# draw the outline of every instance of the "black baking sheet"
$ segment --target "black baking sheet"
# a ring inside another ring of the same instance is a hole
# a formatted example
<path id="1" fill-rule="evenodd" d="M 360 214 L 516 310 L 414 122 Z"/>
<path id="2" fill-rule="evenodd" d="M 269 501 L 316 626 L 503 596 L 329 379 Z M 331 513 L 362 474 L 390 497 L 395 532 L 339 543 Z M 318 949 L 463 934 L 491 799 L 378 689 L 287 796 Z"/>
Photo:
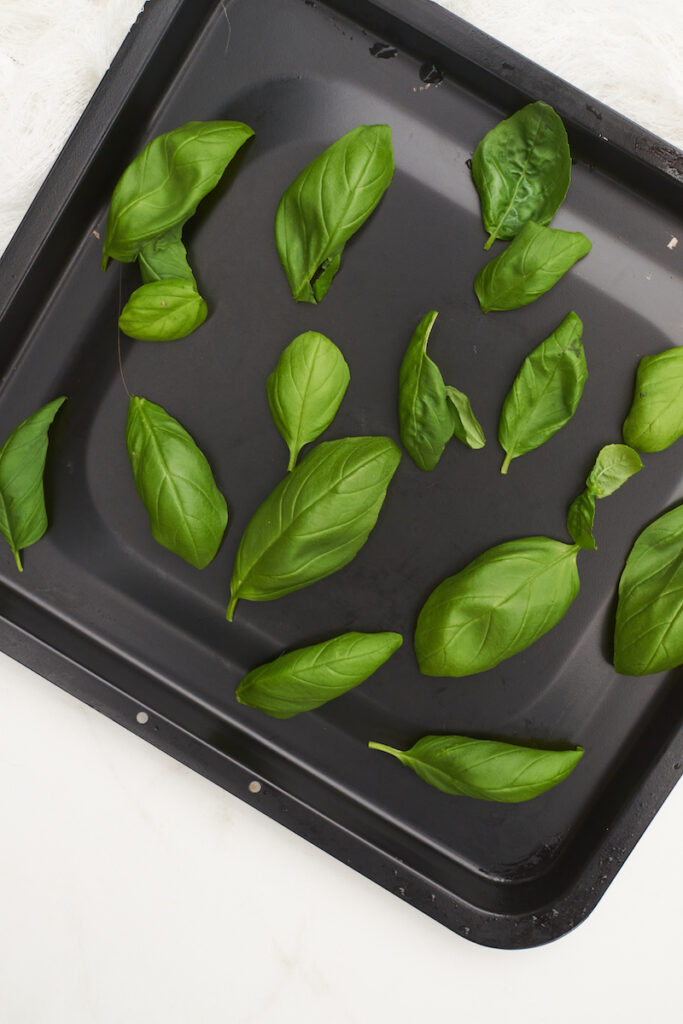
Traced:
<path id="1" fill-rule="evenodd" d="M 565 933 L 592 909 L 680 773 L 683 700 L 679 671 L 636 679 L 617 676 L 609 662 L 615 590 L 622 563 L 638 531 L 681 495 L 680 446 L 646 458 L 646 469 L 597 509 L 598 552 L 580 554 L 581 593 L 559 626 L 529 650 L 482 675 L 456 680 L 423 678 L 417 670 L 410 640 L 418 608 L 435 584 L 493 543 L 535 533 L 565 539 L 565 515 L 601 444 L 619 440 L 638 358 L 681 342 L 680 244 L 680 153 L 447 13 L 421 0 L 231 0 L 152 0 L 101 86 L 0 265 L 3 318 L 0 435 L 58 393 L 70 396 L 53 429 L 47 483 L 51 527 L 45 539 L 25 553 L 25 574 L 17 575 L 9 549 L 0 551 L 0 644 L 11 654 L 465 936 L 485 944 L 512 948 L 540 944 Z M 316 586 L 263 605 L 241 601 L 232 626 L 223 620 L 231 566 L 243 526 L 286 469 L 286 449 L 269 417 L 264 382 L 286 343 L 303 330 L 318 329 L 338 343 L 351 367 L 350 390 L 326 438 L 375 432 L 397 438 L 397 368 L 414 325 L 429 308 L 441 311 L 429 346 L 446 379 L 468 393 L 490 441 L 479 453 L 452 442 L 434 473 L 422 474 L 405 455 L 376 528 L 354 563 Z M 257 132 L 184 232 L 192 264 L 211 313 L 206 324 L 186 341 L 159 345 L 123 340 L 123 364 L 130 389 L 161 404 L 187 427 L 208 455 L 232 511 L 229 530 L 216 561 L 200 573 L 154 543 L 131 477 L 123 441 L 127 404 L 116 361 L 119 273 L 125 297 L 138 281 L 135 267 L 98 269 L 108 198 L 121 171 L 147 140 L 190 119 L 244 119 Z M 506 114 L 532 99 L 551 101 L 566 121 L 575 158 L 571 190 L 553 225 L 589 234 L 594 250 L 548 295 L 524 310 L 482 316 L 471 287 L 474 275 L 489 257 L 467 161 L 481 136 Z M 378 122 L 392 126 L 397 172 L 381 205 L 347 248 L 341 271 L 318 307 L 293 302 L 273 243 L 273 218 L 279 195 L 310 158 L 356 124 Z M 548 745 L 581 744 L 586 756 L 562 787 L 521 806 L 492 804 L 444 796 L 366 745 L 369 738 L 403 747 L 429 732 L 454 732 Z M 281 723 L 236 704 L 233 690 L 244 672 L 281 651 L 350 629 L 403 631 L 403 650 L 362 687 L 314 713 Z M 502 478 L 496 432 L 499 407 L 521 360 L 572 308 L 583 318 L 589 377 L 577 415 L 550 443 L 517 461 Z M 377 41 L 398 48 L 395 56 L 372 56 Z"/>

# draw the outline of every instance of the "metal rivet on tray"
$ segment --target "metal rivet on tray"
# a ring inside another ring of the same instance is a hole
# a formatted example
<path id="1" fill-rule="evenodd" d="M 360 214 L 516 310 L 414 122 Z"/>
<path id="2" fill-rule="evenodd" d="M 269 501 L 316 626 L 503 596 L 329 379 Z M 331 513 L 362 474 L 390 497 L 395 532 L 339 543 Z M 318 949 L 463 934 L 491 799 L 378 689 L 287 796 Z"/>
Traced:
<path id="1" fill-rule="evenodd" d="M 261 791 L 262 787 L 260 782 L 254 780 L 249 783 L 248 788 L 251 793 L 257 794 Z"/>
<path id="2" fill-rule="evenodd" d="M 144 711 L 141 711 L 136 714 L 136 720 L 139 724 L 144 725 L 148 723 L 149 717 L 148 713 Z"/>

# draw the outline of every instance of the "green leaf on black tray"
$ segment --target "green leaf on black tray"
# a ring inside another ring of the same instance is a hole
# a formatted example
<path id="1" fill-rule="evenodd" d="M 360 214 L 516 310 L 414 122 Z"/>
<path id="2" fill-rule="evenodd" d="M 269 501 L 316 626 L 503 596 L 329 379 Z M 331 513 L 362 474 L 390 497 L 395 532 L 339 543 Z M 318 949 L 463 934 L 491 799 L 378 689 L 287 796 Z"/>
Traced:
<path id="1" fill-rule="evenodd" d="M 126 335 L 136 339 L 150 341 L 171 341 L 185 337 L 202 324 L 207 317 L 207 306 L 191 280 L 165 278 L 144 284 L 134 291 L 120 315 L 119 326 Z"/>
<path id="2" fill-rule="evenodd" d="M 586 490 L 574 499 L 568 511 L 567 520 L 567 529 L 574 542 L 586 550 L 596 550 L 597 546 L 593 533 L 592 534 L 596 507 L 594 494 Z"/>
<path id="3" fill-rule="evenodd" d="M 437 464 L 447 442 L 454 434 L 454 408 L 448 400 L 446 388 L 440 370 L 426 353 L 427 342 L 438 313 L 432 310 L 421 320 L 412 336 L 401 364 L 399 376 L 399 416 L 401 441 L 416 465 L 423 470 L 433 470 Z"/>
<path id="4" fill-rule="evenodd" d="M 602 448 L 586 481 L 586 490 L 573 501 L 569 509 L 567 519 L 567 528 L 574 541 L 583 549 L 595 550 L 597 545 L 592 532 L 595 513 L 595 500 L 611 495 L 632 476 L 644 467 L 636 451 L 623 444 L 610 444 Z"/>
<path id="5" fill-rule="evenodd" d="M 181 237 L 183 227 L 179 225 L 145 245 L 139 254 L 138 261 L 143 283 L 147 283 L 170 278 L 188 280 L 196 287 L 196 281 L 187 260 L 187 253 Z"/>
<path id="6" fill-rule="evenodd" d="M 464 393 L 447 384 L 446 389 L 447 398 L 452 407 L 454 415 L 454 424 L 453 435 L 469 448 L 475 450 L 483 448 L 486 442 L 484 432 L 471 407 L 469 399 Z"/>
<path id="7" fill-rule="evenodd" d="M 642 358 L 637 370 L 634 396 L 631 408 L 623 426 L 623 436 L 625 441 L 634 448 L 646 452 L 657 452 L 666 449 L 683 435 L 683 346 Z"/>

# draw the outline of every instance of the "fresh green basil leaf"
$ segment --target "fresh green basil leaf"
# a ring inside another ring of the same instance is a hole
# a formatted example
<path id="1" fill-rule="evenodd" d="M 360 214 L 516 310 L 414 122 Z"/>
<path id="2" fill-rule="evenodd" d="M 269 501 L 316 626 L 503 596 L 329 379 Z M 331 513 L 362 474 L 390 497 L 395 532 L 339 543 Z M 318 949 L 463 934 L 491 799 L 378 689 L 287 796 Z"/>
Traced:
<path id="1" fill-rule="evenodd" d="M 46 531 L 48 523 L 44 497 L 43 479 L 48 446 L 48 430 L 58 410 L 66 399 L 61 397 L 44 406 L 21 422 L 11 433 L 0 450 L 0 532 L 7 542 L 14 556 L 18 570 L 23 572 L 20 551 L 38 541 Z"/>
<path id="2" fill-rule="evenodd" d="M 637 370 L 634 396 L 632 406 L 623 426 L 623 438 L 630 446 L 644 452 L 657 452 L 665 449 L 683 435 L 683 346 L 667 350 L 641 359 Z"/>
<path id="3" fill-rule="evenodd" d="M 432 310 L 419 323 L 410 341 L 400 368 L 399 379 L 399 416 L 401 441 L 416 465 L 423 470 L 433 470 L 437 464 L 448 440 L 454 435 L 454 411 L 447 398 L 446 388 L 441 373 L 436 365 L 426 354 L 427 343 L 438 313 Z"/>
<path id="4" fill-rule="evenodd" d="M 163 279 L 144 284 L 135 290 L 126 304 L 119 318 L 119 325 L 122 331 L 131 338 L 149 341 L 171 341 L 185 337 L 202 324 L 207 317 L 207 306 L 191 281 L 178 279 Z"/>
<path id="5" fill-rule="evenodd" d="M 390 128 L 386 125 L 360 126 L 343 136 L 310 163 L 287 188 L 279 203 L 275 220 L 275 235 L 278 252 L 289 282 L 293 297 L 298 301 L 315 302 L 321 301 L 338 269 L 344 246 L 374 210 L 391 181 L 394 167 Z"/>
<path id="6" fill-rule="evenodd" d="M 258 601 L 273 600 L 321 580 L 348 564 L 364 544 L 376 522 L 390 481 L 400 461 L 400 453 L 396 445 L 387 437 L 353 437 L 320 443 L 276 487 L 257 510 L 245 530 L 238 549 L 231 582 L 231 596 L 226 616 L 231 622 L 238 599 Z"/>
<path id="7" fill-rule="evenodd" d="M 237 151 L 254 133 L 248 126 L 239 122 L 223 121 L 204 122 L 194 121 L 154 138 L 130 164 L 117 183 L 112 197 L 106 225 L 102 265 L 105 269 L 109 258 L 131 263 L 148 243 L 184 223 L 194 214 L 201 199 L 214 188 Z"/>
<path id="8" fill-rule="evenodd" d="M 512 460 L 542 445 L 563 427 L 573 415 L 580 399 L 588 375 L 584 350 L 581 341 L 583 327 L 581 319 L 571 311 L 554 332 L 526 357 L 504 402 L 499 423 L 499 441 L 506 454 L 501 473 L 505 474 Z"/>
<path id="9" fill-rule="evenodd" d="M 464 444 L 470 448 L 475 450 L 483 448 L 486 442 L 483 430 L 473 411 L 468 397 L 462 392 L 447 384 L 446 389 L 446 395 L 454 414 L 454 424 L 453 435 Z"/>
<path id="10" fill-rule="evenodd" d="M 578 593 L 579 581 L 576 560 L 578 548 L 544 537 L 529 537 L 497 545 L 476 558 L 457 574 L 444 580 L 430 595 L 419 614 L 415 636 L 415 648 L 421 672 L 426 675 L 460 677 L 484 671 L 530 646 L 551 629 L 563 616 Z"/>
<path id="11" fill-rule="evenodd" d="M 187 253 L 181 237 L 183 225 L 179 225 L 150 242 L 141 249 L 138 258 L 143 283 L 167 279 L 182 279 L 190 281 L 196 289 L 196 281 L 187 260 Z"/>
<path id="12" fill-rule="evenodd" d="M 369 633 L 349 632 L 320 643 L 289 652 L 249 672 L 241 681 L 236 692 L 237 701 L 280 719 L 286 719 L 305 711 L 313 710 L 364 682 L 403 644 L 402 635 L 391 632 Z"/>
<path id="13" fill-rule="evenodd" d="M 315 440 L 331 423 L 345 394 L 350 378 L 349 368 L 340 350 L 325 336 L 314 330 L 300 335 L 285 348 L 276 367 L 267 379 L 267 396 L 273 420 L 289 448 L 290 456 L 288 470 L 294 469 L 301 447 Z"/>
<path id="14" fill-rule="evenodd" d="M 672 669 L 683 664 L 683 504 L 658 517 L 639 535 L 628 557 L 620 580 L 616 620 L 614 666 L 620 674 L 639 676 Z"/>
<path id="15" fill-rule="evenodd" d="M 217 488 L 209 463 L 188 432 L 160 406 L 138 396 L 131 396 L 126 431 L 126 443 L 137 491 L 149 515 L 152 534 L 157 542 L 181 557 L 198 569 L 202 569 L 212 561 L 221 543 L 228 520 L 227 504 L 223 495 Z"/>
<path id="16" fill-rule="evenodd" d="M 567 529 L 574 542 L 584 550 L 597 550 L 597 545 L 592 532 L 596 508 L 595 497 L 590 491 L 586 490 L 579 495 L 572 503 L 568 511 L 567 522 Z"/>
<path id="17" fill-rule="evenodd" d="M 591 242 L 581 233 L 552 229 L 529 221 L 501 254 L 493 259 L 480 270 L 475 279 L 474 288 L 483 313 L 495 310 L 508 310 L 522 307 L 534 301 L 553 287 L 568 270 L 592 248 Z"/>
<path id="18" fill-rule="evenodd" d="M 611 444 L 603 447 L 598 454 L 594 465 L 586 481 L 586 489 L 596 498 L 603 498 L 613 493 L 620 487 L 632 476 L 643 468 L 643 464 L 637 453 L 627 445 L 619 444 Z"/>
<path id="19" fill-rule="evenodd" d="M 583 748 L 562 751 L 535 749 L 496 741 L 453 735 L 431 735 L 420 738 L 409 750 L 402 751 L 380 743 L 370 742 L 369 747 L 392 755 L 430 785 L 447 794 L 508 803 L 515 803 L 532 799 L 563 781 L 573 770 L 583 754 Z"/>
<path id="20" fill-rule="evenodd" d="M 513 239 L 525 223 L 530 220 L 547 227 L 561 205 L 570 184 L 571 160 L 567 135 L 561 119 L 551 107 L 540 101 L 527 105 L 489 131 L 476 148 L 472 161 L 472 175 L 481 201 L 483 224 L 489 235 L 484 249 L 489 249 L 496 238 Z"/>

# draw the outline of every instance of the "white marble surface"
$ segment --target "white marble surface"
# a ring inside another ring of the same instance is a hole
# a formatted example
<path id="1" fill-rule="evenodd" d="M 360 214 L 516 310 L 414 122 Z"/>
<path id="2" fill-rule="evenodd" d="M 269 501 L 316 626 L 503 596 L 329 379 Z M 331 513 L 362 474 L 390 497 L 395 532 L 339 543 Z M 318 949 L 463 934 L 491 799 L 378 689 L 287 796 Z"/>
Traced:
<path id="1" fill-rule="evenodd" d="M 671 796 L 593 915 L 579 929 L 549 947 L 514 953 L 483 949 L 454 936 L 398 900 L 4 656 L 0 654 L 0 1021 L 4 1024 L 197 1024 L 222 1020 L 235 1024 L 402 1021 L 446 1016 L 476 1022 L 544 1022 L 673 1020 L 680 1015 L 680 936 L 683 923 L 683 888 L 678 871 L 683 838 L 683 787 Z M 485 6 L 449 0 L 448 5 L 514 45 L 532 38 L 531 55 L 566 75 L 566 40 L 579 23 L 590 28 L 577 45 L 576 82 L 632 115 L 671 52 L 679 3 L 544 3 L 541 17 L 536 0 L 492 0 Z M 9 120 L 36 91 L 36 81 L 50 82 L 51 101 L 80 87 L 80 102 L 94 84 L 139 5 L 135 0 L 88 0 L 88 14 L 100 28 L 96 55 L 83 46 L 62 63 L 34 65 L 43 32 L 66 32 L 85 0 L 4 0 L 0 7 L 0 90 L 8 88 L 13 102 L 0 104 L 0 132 L 8 139 Z M 651 129 L 666 135 L 680 97 L 680 73 L 652 107 Z M 4 220 L 31 198 L 15 183 L 12 195 L 0 154 L 1 213 Z M 9 44 L 20 26 L 23 63 L 2 79 Z M 604 46 L 617 10 L 632 29 L 616 48 Z M 68 129 L 65 117 L 45 129 L 44 152 L 52 152 Z M 34 190 L 47 160 L 32 141 Z M 37 9 L 34 50 L 25 34 Z M 611 93 L 599 81 L 608 61 Z M 13 145 L 21 147 L 21 128 L 12 123 Z"/>

